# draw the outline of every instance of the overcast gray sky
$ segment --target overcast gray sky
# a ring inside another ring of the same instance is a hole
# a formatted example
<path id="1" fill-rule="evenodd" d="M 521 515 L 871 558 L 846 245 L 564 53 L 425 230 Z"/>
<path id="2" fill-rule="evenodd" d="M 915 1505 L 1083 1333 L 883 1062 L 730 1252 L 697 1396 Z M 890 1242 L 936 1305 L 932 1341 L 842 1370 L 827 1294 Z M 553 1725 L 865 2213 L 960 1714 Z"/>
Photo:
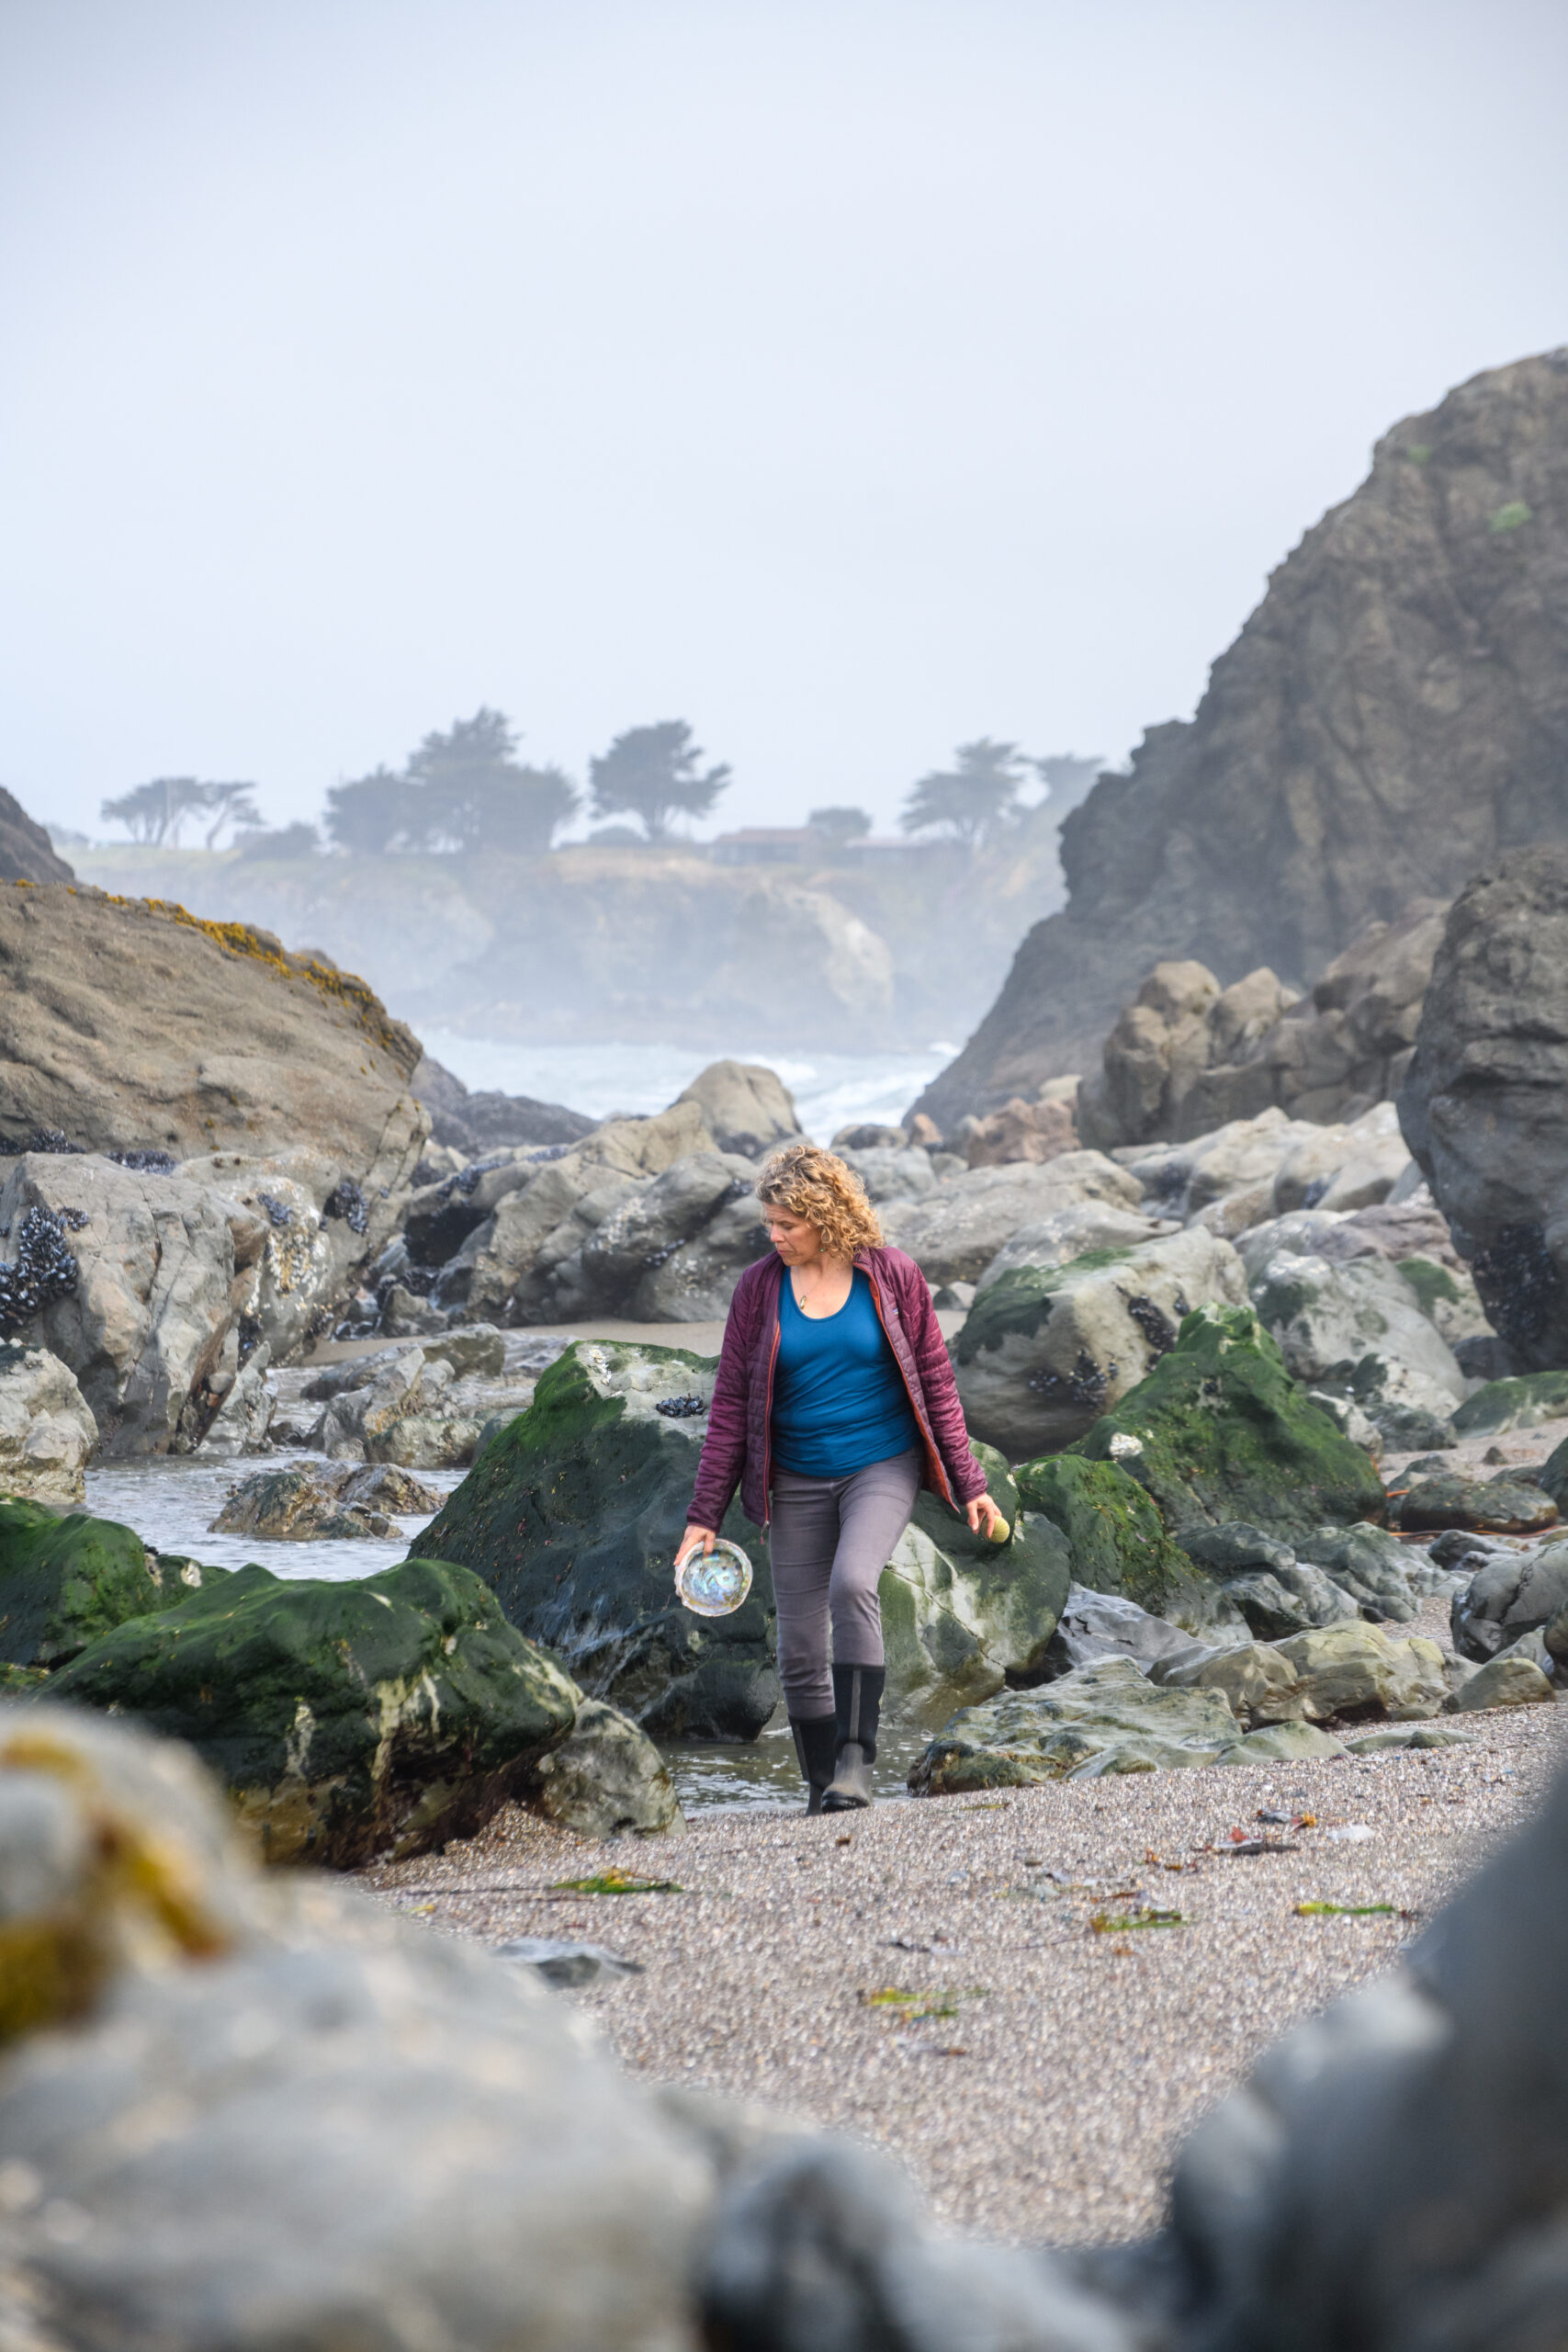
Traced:
<path id="1" fill-rule="evenodd" d="M 324 791 L 488 701 L 525 729 L 526 753 L 574 769 L 626 725 L 682 715 L 737 773 L 722 822 L 790 821 L 819 800 L 861 800 L 887 826 L 910 779 L 976 733 L 1120 757 L 1146 724 L 1190 711 L 1219 653 L 1300 532 L 1359 481 L 1374 437 L 1472 372 L 1568 339 L 1568 12 L 1555 0 L 8 0 L 0 17 L 0 775 L 39 816 L 95 827 L 98 800 L 158 773 L 256 779 L 274 819 L 315 814 Z"/>

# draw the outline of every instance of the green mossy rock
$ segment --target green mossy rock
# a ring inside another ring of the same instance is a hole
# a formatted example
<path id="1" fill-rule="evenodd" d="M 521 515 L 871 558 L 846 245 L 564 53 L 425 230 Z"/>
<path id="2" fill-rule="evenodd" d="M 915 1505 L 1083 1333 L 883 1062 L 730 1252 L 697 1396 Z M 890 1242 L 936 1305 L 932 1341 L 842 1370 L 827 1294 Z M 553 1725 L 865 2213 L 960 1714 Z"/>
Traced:
<path id="1" fill-rule="evenodd" d="M 1242 1521 L 1288 1537 L 1324 1522 L 1382 1519 L 1387 1505 L 1384 1491 L 1369 1456 L 1348 1440 L 1288 1373 L 1280 1351 L 1248 1307 L 1200 1307 L 1183 1320 L 1176 1347 L 1069 1452 L 1089 1460 L 1114 1460 L 1152 1496 L 1168 1528 L 1179 1529 L 1195 1521 Z M 1118 1438 L 1136 1442 L 1112 1448 Z"/>
<path id="2" fill-rule="evenodd" d="M 588 1693 L 611 1702 L 657 1737 L 754 1740 L 779 1702 L 771 1574 L 762 1535 L 733 1504 L 720 1532 L 748 1553 L 755 1579 L 747 1602 L 729 1618 L 702 1619 L 682 1609 L 673 1593 L 672 1563 L 689 1508 L 706 1415 L 661 1416 L 657 1403 L 689 1397 L 710 1403 L 716 1362 L 680 1349 L 579 1341 L 541 1376 L 531 1407 L 491 1437 L 468 1476 L 418 1540 L 419 1556 L 454 1561 L 481 1576 L 515 1627 L 556 1651 Z"/>
<path id="3" fill-rule="evenodd" d="M 68 1663 L 91 1642 L 120 1624 L 183 1601 L 192 1590 L 229 1572 L 150 1551 L 131 1528 L 83 1514 L 63 1514 L 45 1504 L 8 1497 L 0 1499 L 0 1659 L 17 1667 L 52 1670 Z"/>
<path id="4" fill-rule="evenodd" d="M 410 1856 L 480 1827 L 505 1800 L 525 1792 L 538 1760 L 571 1729 L 581 1695 L 566 1676 L 507 1623 L 492 1594 L 466 1569 L 415 1558 L 365 1580 L 278 1579 L 258 1566 L 246 1566 L 169 1609 L 108 1631 L 50 1681 L 49 1696 L 138 1717 L 153 1732 L 186 1740 L 225 1783 L 239 1815 L 256 1831 L 266 1860 L 351 1868 L 385 1850 Z"/>
<path id="5" fill-rule="evenodd" d="M 1206 1623 L 1209 1586 L 1167 1533 L 1157 1510 L 1141 1485 L 1111 1461 L 1089 1461 L 1074 1454 L 1057 1454 L 1021 1465 L 1016 1473 L 1020 1494 L 1029 1509 L 1043 1515 L 1066 1539 L 1073 1581 L 1100 1592 L 1118 1594 L 1148 1611 L 1182 1623 Z"/>
<path id="6" fill-rule="evenodd" d="M 982 1701 L 1006 1687 L 1040 1679 L 1072 1576 L 1067 1545 L 1054 1523 L 1021 1509 L 1021 1495 L 1001 1454 L 978 1442 L 973 1448 L 987 1475 L 989 1494 L 1010 1523 L 1010 1539 L 1001 1544 L 987 1542 L 935 1496 L 924 1491 L 879 1583 L 887 1679 L 883 1711 L 887 1721 L 934 1730 L 958 1708 Z"/>
<path id="7" fill-rule="evenodd" d="M 1452 1414 L 1453 1426 L 1461 1437 L 1502 1433 L 1512 1430 L 1529 1428 L 1568 1414 L 1568 1371 L 1551 1371 L 1487 1382 L 1473 1392 Z"/>

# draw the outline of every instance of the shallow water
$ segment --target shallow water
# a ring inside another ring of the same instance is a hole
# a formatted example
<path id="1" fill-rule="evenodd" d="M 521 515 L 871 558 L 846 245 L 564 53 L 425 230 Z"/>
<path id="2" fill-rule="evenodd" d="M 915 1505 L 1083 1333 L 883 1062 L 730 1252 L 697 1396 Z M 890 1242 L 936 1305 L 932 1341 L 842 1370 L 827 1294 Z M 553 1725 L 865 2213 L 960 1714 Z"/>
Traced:
<path id="1" fill-rule="evenodd" d="M 279 1577 L 314 1577 L 339 1582 L 366 1577 L 402 1562 L 428 1517 L 402 1519 L 396 1538 L 285 1542 L 209 1532 L 231 1487 L 260 1468 L 281 1468 L 293 1462 L 321 1464 L 320 1454 L 279 1453 L 259 1461 L 254 1457 L 216 1462 L 174 1458 L 108 1464 L 86 1473 L 86 1507 L 93 1514 L 130 1526 L 152 1547 L 230 1569 L 256 1562 Z M 756 1744 L 686 1743 L 663 1748 L 685 1811 L 798 1809 L 804 1800 L 792 1737 L 784 1725 L 766 1731 Z M 905 1775 L 925 1741 L 910 1735 L 891 1735 L 879 1743 L 876 1778 L 879 1799 L 906 1797 Z M 462 1481 L 463 1471 L 420 1473 L 429 1484 L 448 1494 Z"/>
<path id="2" fill-rule="evenodd" d="M 398 1520 L 399 1534 L 383 1539 L 285 1542 L 208 1532 L 233 1487 L 260 1469 L 281 1469 L 295 1462 L 321 1465 L 321 1454 L 279 1453 L 266 1457 L 212 1462 L 177 1458 L 108 1464 L 86 1472 L 86 1507 L 93 1514 L 130 1525 L 151 1546 L 231 1569 L 256 1562 L 279 1577 L 312 1577 L 342 1582 L 366 1577 L 403 1561 L 417 1532 L 431 1523 L 428 1516 Z M 421 1477 L 446 1494 L 457 1487 L 463 1472 L 421 1472 Z"/>
<path id="3" fill-rule="evenodd" d="M 426 1051 L 474 1090 L 498 1089 L 566 1104 L 593 1118 L 618 1113 L 650 1114 L 665 1108 L 717 1055 L 678 1045 L 604 1043 L 588 1046 L 555 1046 L 466 1036 L 440 1029 L 422 1028 Z M 956 1043 L 937 1040 L 923 1053 L 895 1052 L 795 1056 L 750 1048 L 742 1039 L 731 1050 L 733 1058 L 770 1066 L 792 1091 L 805 1132 L 825 1144 L 840 1127 L 853 1123 L 897 1124 L 912 1102 L 959 1051 Z"/>

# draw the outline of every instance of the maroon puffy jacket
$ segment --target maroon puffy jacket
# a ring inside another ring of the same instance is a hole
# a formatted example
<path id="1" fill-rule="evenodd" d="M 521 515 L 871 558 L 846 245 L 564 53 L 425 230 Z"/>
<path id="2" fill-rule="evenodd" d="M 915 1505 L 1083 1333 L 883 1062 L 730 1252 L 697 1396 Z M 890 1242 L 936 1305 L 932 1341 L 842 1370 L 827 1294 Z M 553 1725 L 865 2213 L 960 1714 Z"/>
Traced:
<path id="1" fill-rule="evenodd" d="M 768 1525 L 771 1482 L 770 1430 L 773 1367 L 778 1347 L 782 1261 L 773 1253 L 743 1272 L 731 1300 L 689 1521 L 716 1531 L 739 1485 L 745 1513 L 761 1527 Z M 914 1261 L 897 1250 L 878 1246 L 859 1251 L 854 1265 L 867 1275 L 880 1318 L 906 1386 L 926 1455 L 923 1483 L 957 1510 L 986 1492 L 986 1476 L 972 1453 L 944 1341 L 927 1283 Z"/>

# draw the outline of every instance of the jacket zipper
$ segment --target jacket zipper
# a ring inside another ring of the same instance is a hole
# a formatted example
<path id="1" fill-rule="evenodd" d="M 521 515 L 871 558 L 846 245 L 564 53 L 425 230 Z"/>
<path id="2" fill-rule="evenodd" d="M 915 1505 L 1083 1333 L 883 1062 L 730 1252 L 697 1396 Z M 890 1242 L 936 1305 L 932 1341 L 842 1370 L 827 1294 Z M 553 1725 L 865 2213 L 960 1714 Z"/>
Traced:
<path id="1" fill-rule="evenodd" d="M 920 1402 L 915 1396 L 889 1334 L 881 1299 L 879 1286 L 874 1272 L 867 1268 L 867 1273 L 880 1323 L 905 1386 L 908 1399 L 920 1430 L 930 1464 L 936 1471 L 942 1498 L 953 1510 L 958 1510 L 946 1472 Z M 771 1374 L 770 1371 L 770 1407 L 771 1403 Z"/>
<path id="2" fill-rule="evenodd" d="M 775 1299 L 773 1342 L 769 1359 L 765 1399 L 763 1469 L 763 1489 L 764 1510 L 762 1527 L 765 1533 L 771 1522 L 771 1419 L 774 1369 L 781 1339 L 781 1320 L 778 1303 Z"/>

